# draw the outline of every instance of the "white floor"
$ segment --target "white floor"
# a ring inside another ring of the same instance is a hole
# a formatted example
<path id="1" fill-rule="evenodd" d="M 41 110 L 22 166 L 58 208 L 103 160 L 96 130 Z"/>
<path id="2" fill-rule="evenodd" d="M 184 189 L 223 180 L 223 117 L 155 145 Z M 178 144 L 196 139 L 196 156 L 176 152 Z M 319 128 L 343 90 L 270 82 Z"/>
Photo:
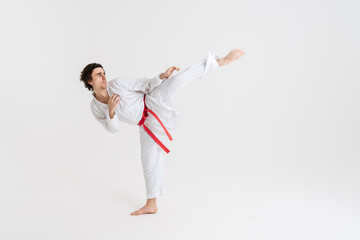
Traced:
<path id="1" fill-rule="evenodd" d="M 2 183 L 3 188 L 1 200 L 0 233 L 1 239 L 62 239 L 188 239 L 328 239 L 359 239 L 360 210 L 359 205 L 359 182 L 356 171 L 349 169 L 346 174 L 335 169 L 313 167 L 298 169 L 255 166 L 238 168 L 240 159 L 222 159 L 217 164 L 212 161 L 204 165 L 205 159 L 192 159 L 182 155 L 183 159 L 173 157 L 169 157 L 167 164 L 168 195 L 158 198 L 158 213 L 150 215 L 130 216 L 131 212 L 141 207 L 145 200 L 145 191 L 141 171 L 136 164 L 129 166 L 130 170 L 120 169 L 120 164 L 110 161 L 104 161 L 91 166 L 67 166 L 63 164 L 43 166 L 47 172 L 33 170 L 31 175 L 14 176 L 13 182 Z M 194 161 L 192 169 L 187 169 L 190 161 Z"/>

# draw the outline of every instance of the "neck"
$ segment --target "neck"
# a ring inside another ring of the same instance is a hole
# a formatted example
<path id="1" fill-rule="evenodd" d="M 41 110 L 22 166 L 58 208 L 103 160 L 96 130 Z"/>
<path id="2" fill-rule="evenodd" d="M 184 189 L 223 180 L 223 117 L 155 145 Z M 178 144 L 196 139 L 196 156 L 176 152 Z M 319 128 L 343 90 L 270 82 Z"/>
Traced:
<path id="1" fill-rule="evenodd" d="M 105 103 L 107 103 L 109 98 L 109 93 L 108 95 L 107 89 L 102 89 L 98 90 L 94 90 L 93 95 L 98 101 Z"/>

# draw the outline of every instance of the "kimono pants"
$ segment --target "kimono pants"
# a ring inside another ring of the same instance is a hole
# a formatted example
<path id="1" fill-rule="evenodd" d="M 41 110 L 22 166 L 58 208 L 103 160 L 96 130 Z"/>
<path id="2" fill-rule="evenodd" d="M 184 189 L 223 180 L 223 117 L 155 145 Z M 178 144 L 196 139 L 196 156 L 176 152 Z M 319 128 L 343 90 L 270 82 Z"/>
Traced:
<path id="1" fill-rule="evenodd" d="M 141 153 L 141 159 L 146 189 L 147 199 L 151 199 L 163 195 L 167 194 L 164 158 L 166 153 L 164 151 L 151 137 L 144 129 L 141 125 L 139 128 L 140 133 Z M 216 60 L 220 58 L 216 53 L 208 52 L 207 58 L 180 71 L 175 75 L 170 78 L 166 79 L 158 86 L 151 91 L 151 92 L 147 94 L 159 101 L 171 101 L 180 89 L 192 80 L 201 78 L 211 70 L 219 67 L 219 66 Z M 153 118 L 152 114 L 149 114 L 148 118 Z M 151 109 L 157 114 L 157 109 Z"/>

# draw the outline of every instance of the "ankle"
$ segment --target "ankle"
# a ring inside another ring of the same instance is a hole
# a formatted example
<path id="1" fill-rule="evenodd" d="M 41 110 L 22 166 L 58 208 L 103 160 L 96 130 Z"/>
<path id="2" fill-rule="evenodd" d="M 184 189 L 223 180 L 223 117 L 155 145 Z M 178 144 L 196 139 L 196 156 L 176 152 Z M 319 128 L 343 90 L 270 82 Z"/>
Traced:
<path id="1" fill-rule="evenodd" d="M 156 206 L 156 198 L 151 198 L 153 199 L 147 199 L 146 205 L 153 206 L 153 205 Z"/>
<path id="2" fill-rule="evenodd" d="M 223 66 L 225 64 L 224 59 L 225 58 L 220 58 L 222 59 L 215 60 L 217 61 L 219 66 Z"/>

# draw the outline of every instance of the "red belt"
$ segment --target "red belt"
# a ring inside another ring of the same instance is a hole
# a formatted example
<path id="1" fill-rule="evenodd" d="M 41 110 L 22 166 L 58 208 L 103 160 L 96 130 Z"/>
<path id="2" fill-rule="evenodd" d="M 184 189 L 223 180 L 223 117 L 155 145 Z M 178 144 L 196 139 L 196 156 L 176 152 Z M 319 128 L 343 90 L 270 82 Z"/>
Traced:
<path id="1" fill-rule="evenodd" d="M 170 152 L 158 138 L 144 125 L 145 120 L 148 116 L 148 112 L 152 114 L 158 121 L 161 125 L 171 142 L 173 140 L 171 136 L 159 118 L 153 111 L 147 108 L 145 101 L 145 96 L 147 95 L 144 95 L 144 109 L 142 117 L 138 124 L 140 127 L 142 124 L 145 130 L 153 139 L 166 153 L 168 153 Z"/>

